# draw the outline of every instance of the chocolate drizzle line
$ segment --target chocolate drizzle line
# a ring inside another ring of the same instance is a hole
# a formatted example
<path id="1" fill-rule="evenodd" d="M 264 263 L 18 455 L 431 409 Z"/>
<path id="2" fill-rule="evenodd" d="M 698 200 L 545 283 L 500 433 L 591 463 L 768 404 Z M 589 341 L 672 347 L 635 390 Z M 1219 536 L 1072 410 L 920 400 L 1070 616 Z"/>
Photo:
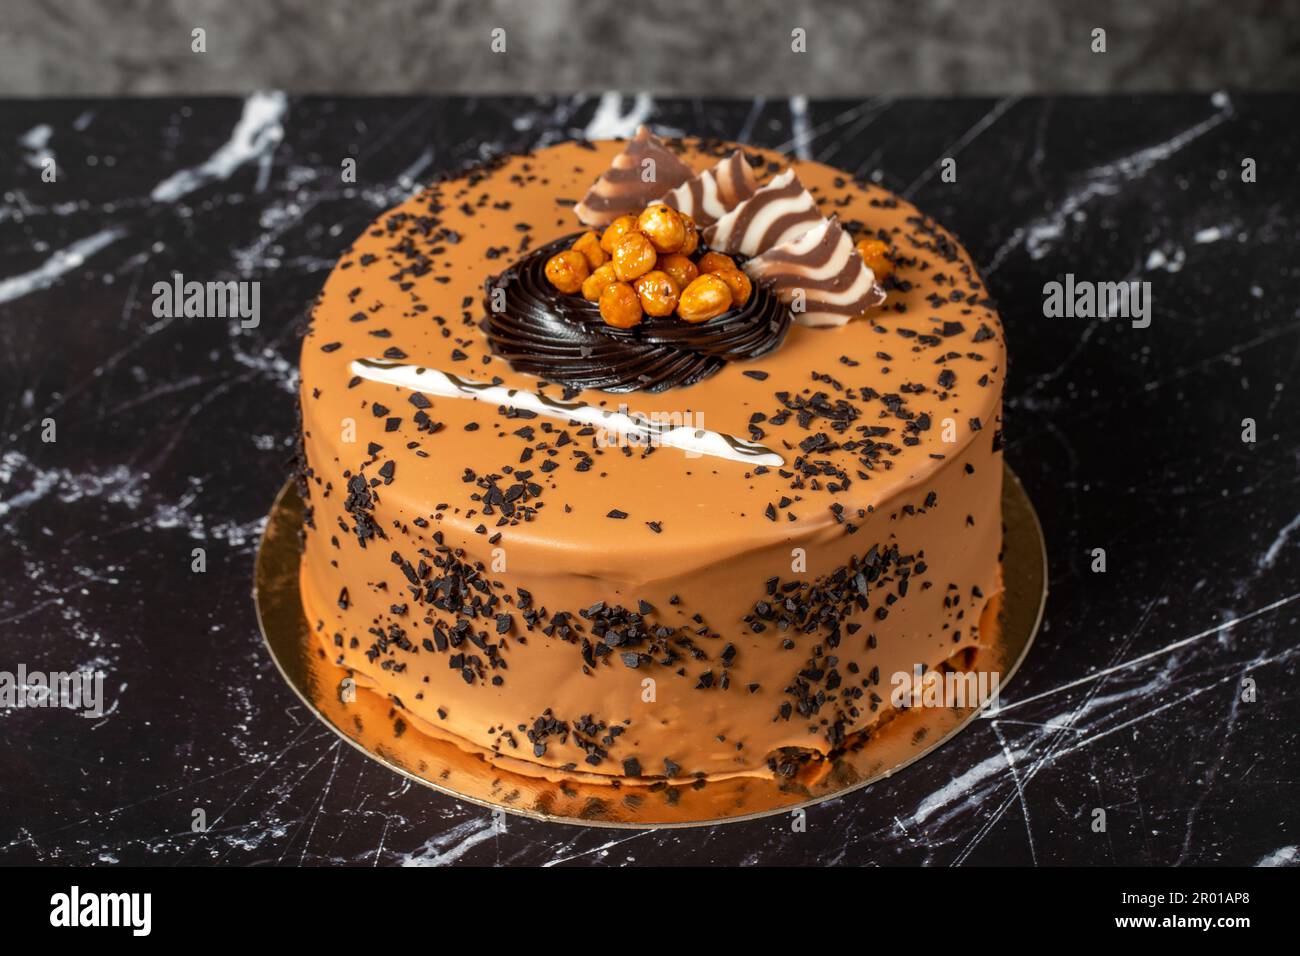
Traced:
<path id="1" fill-rule="evenodd" d="M 494 352 L 508 360 L 514 369 L 558 384 L 616 392 L 642 391 L 655 392 L 693 384 L 719 371 L 728 361 L 754 359 L 779 347 L 791 325 L 792 315 L 770 290 L 756 286 L 747 304 L 702 324 L 690 324 L 672 316 L 660 318 L 648 317 L 631 329 L 617 329 L 605 324 L 595 303 L 557 290 L 545 279 L 544 264 L 554 253 L 570 247 L 580 232 L 542 246 L 485 284 L 486 318 L 481 325 Z M 504 309 L 493 311 L 493 292 L 499 288 L 505 292 Z"/>

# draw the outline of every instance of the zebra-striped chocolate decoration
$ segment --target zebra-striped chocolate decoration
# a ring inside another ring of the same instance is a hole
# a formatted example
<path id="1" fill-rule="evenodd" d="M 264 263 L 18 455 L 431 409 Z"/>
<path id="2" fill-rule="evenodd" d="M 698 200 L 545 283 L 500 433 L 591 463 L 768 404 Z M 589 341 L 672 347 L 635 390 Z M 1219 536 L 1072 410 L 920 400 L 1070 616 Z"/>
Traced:
<path id="1" fill-rule="evenodd" d="M 741 150 L 737 150 L 713 167 L 667 193 L 662 199 L 665 204 L 692 217 L 700 228 L 711 225 L 743 201 L 753 195 L 758 186 L 755 171 L 745 158 Z"/>
<path id="2" fill-rule="evenodd" d="M 818 327 L 841 326 L 883 302 L 886 295 L 836 218 L 832 217 L 794 240 L 775 247 L 745 263 L 743 268 L 754 282 L 767 285 L 775 291 L 779 300 L 791 307 L 795 320 L 804 325 Z M 801 291 L 803 308 L 799 308 Z"/>
<path id="3" fill-rule="evenodd" d="M 667 148 L 661 140 L 642 124 L 622 153 L 615 157 L 608 170 L 597 179 L 581 202 L 575 206 L 575 212 L 580 221 L 589 226 L 605 226 L 622 214 L 637 214 L 654 200 L 693 177 L 693 170 Z M 653 180 L 644 179 L 647 159 L 653 161 Z"/>
<path id="4" fill-rule="evenodd" d="M 787 169 L 702 232 L 704 241 L 710 250 L 754 256 L 799 237 L 823 220 L 813 197 L 803 186 L 792 169 Z"/>

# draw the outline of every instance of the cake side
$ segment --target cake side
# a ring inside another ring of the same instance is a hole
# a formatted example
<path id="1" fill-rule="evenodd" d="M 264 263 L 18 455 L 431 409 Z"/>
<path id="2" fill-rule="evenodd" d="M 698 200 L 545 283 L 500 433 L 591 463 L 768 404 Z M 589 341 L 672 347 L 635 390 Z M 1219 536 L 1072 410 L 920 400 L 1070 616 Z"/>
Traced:
<path id="1" fill-rule="evenodd" d="M 983 604 L 997 591 L 1000 539 L 1000 405 L 1005 359 L 1001 325 L 966 254 L 947 233 L 889 194 L 813 162 L 793 164 L 822 210 L 890 239 L 899 260 L 885 308 L 838 329 L 793 328 L 779 350 L 751 362 L 733 362 L 699 384 L 654 395 L 583 392 L 571 400 L 658 413 L 773 449 L 785 464 L 767 468 L 664 448 L 612 447 L 562 421 L 506 414 L 483 402 L 443 399 L 355 376 L 353 361 L 370 358 L 456 372 L 461 378 L 562 397 L 491 354 L 478 328 L 483 275 L 574 229 L 570 207 L 621 146 L 566 144 L 434 187 L 381 217 L 342 260 L 323 290 L 303 352 L 302 407 L 313 526 L 307 530 L 302 579 L 304 604 L 328 654 L 398 701 L 413 725 L 541 769 L 634 777 L 774 773 L 782 747 L 827 753 L 848 735 L 871 725 L 887 707 L 889 674 L 935 665 L 976 642 Z M 722 154 L 721 147 L 682 151 L 692 169 L 708 169 Z"/>

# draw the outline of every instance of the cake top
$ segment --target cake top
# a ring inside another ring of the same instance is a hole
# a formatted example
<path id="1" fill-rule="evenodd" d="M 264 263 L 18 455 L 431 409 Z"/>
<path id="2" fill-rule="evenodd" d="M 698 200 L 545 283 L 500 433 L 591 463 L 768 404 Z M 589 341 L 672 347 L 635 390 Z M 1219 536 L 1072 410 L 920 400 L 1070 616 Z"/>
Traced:
<path id="1" fill-rule="evenodd" d="M 606 321 L 604 305 L 550 284 L 547 263 L 579 242 L 585 231 L 574 210 L 630 151 L 624 142 L 568 143 L 508 158 L 431 186 L 385 215 L 355 243 L 325 283 L 303 351 L 304 399 L 324 404 L 324 420 L 367 422 L 349 468 L 383 495 L 410 502 L 411 520 L 434 521 L 457 540 L 604 541 L 607 575 L 643 576 L 646 553 L 671 552 L 675 568 L 707 565 L 717 544 L 781 540 L 794 526 L 851 534 L 868 509 L 880 508 L 964 447 L 980 429 L 995 428 L 1005 370 L 1002 324 L 967 254 L 948 232 L 887 191 L 823 165 L 742 147 L 740 168 L 734 144 L 654 141 L 643 136 L 632 147 L 663 164 L 663 149 L 695 178 L 672 166 L 671 187 L 605 193 L 601 217 L 635 202 L 643 212 L 672 190 L 674 209 L 709 208 L 715 240 L 735 250 L 732 261 L 751 288 L 744 300 L 728 285 L 728 309 L 696 322 L 679 310 L 646 316 L 626 330 Z M 719 278 L 698 268 L 703 246 L 690 253 L 700 278 Z M 647 284 L 654 300 L 672 286 Z M 506 309 L 493 310 L 494 290 L 501 291 Z M 349 531 L 365 536 L 364 513 Z M 428 495 L 444 497 L 430 516 Z"/>

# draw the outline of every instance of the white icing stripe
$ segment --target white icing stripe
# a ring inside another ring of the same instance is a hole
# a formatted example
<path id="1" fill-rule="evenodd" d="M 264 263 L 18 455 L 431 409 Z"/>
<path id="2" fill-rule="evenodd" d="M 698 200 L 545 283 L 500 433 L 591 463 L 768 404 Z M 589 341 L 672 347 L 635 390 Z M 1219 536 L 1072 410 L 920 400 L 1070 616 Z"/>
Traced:
<path id="1" fill-rule="evenodd" d="M 351 362 L 352 373 L 365 379 L 445 398 L 468 399 L 518 410 L 530 411 L 542 416 L 594 426 L 616 435 L 635 437 L 640 444 L 674 447 L 693 455 L 703 455 L 756 465 L 781 467 L 785 460 L 771 449 L 736 437 L 686 425 L 673 426 L 637 412 L 610 411 L 586 403 L 552 398 L 528 391 L 483 383 L 420 366 L 367 359 Z"/>

